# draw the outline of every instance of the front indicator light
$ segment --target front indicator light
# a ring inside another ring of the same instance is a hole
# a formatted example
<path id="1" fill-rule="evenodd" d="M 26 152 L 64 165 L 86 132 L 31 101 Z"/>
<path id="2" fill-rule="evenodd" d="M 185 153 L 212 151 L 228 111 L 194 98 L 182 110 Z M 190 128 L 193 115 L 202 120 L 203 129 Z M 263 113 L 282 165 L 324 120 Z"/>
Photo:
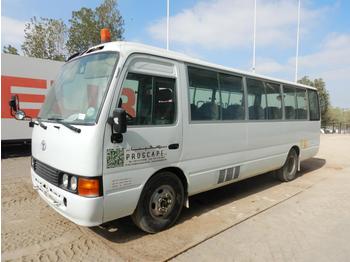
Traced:
<path id="1" fill-rule="evenodd" d="M 95 197 L 100 196 L 100 184 L 99 179 L 93 178 L 95 179 L 84 178 L 80 177 L 78 181 L 78 193 L 80 196 Z"/>
<path id="2" fill-rule="evenodd" d="M 70 180 L 70 186 L 71 190 L 76 191 L 78 185 L 77 181 L 77 177 L 73 176 L 72 176 Z"/>

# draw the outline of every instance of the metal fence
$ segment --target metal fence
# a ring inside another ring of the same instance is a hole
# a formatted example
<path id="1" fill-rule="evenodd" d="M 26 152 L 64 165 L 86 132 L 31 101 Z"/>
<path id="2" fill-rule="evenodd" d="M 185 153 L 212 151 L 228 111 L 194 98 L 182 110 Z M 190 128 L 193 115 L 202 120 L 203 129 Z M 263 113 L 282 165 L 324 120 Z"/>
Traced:
<path id="1" fill-rule="evenodd" d="M 328 123 L 324 125 L 321 126 L 321 132 L 327 134 L 350 134 L 350 123 L 334 122 L 330 123 Z"/>

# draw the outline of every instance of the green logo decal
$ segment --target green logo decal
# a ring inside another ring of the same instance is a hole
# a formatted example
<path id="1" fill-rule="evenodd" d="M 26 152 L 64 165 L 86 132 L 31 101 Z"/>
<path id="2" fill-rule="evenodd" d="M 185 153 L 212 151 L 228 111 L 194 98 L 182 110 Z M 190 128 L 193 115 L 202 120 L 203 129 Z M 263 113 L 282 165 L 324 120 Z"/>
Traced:
<path id="1" fill-rule="evenodd" d="M 111 168 L 120 167 L 124 165 L 124 149 L 122 148 L 119 148 L 115 149 L 107 149 L 107 168 Z"/>

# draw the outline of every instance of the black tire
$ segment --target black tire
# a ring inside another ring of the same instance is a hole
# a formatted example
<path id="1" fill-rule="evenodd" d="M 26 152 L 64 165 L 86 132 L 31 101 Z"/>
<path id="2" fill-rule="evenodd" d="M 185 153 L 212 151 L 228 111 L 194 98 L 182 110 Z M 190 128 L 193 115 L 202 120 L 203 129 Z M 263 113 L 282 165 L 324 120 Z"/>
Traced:
<path id="1" fill-rule="evenodd" d="M 174 174 L 170 172 L 161 172 L 152 177 L 146 184 L 142 192 L 137 206 L 132 216 L 134 223 L 142 230 L 149 233 L 155 233 L 166 229 L 172 226 L 177 220 L 181 212 L 184 202 L 185 197 L 183 184 L 179 178 Z"/>
<path id="2" fill-rule="evenodd" d="M 296 175 L 298 167 L 298 155 L 295 149 L 293 148 L 290 150 L 285 163 L 284 163 L 283 167 L 276 171 L 276 172 L 278 179 L 282 181 L 283 182 L 288 182 L 294 180 L 296 177 Z"/>

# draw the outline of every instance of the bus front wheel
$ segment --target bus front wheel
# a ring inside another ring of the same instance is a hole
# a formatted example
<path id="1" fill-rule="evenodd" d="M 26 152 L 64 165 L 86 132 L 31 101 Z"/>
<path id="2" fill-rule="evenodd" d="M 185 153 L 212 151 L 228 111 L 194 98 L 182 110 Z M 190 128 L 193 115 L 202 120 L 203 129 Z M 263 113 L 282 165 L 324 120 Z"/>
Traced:
<path id="1" fill-rule="evenodd" d="M 283 182 L 287 182 L 295 179 L 298 167 L 298 155 L 295 149 L 293 148 L 290 150 L 285 163 L 281 169 L 277 170 L 277 177 Z"/>
<path id="2" fill-rule="evenodd" d="M 185 198 L 183 185 L 181 181 L 175 174 L 166 171 L 159 173 L 152 177 L 146 184 L 141 194 L 137 207 L 132 216 L 134 223 L 142 230 L 149 233 L 155 233 L 171 227 L 177 220 L 181 212 Z"/>

